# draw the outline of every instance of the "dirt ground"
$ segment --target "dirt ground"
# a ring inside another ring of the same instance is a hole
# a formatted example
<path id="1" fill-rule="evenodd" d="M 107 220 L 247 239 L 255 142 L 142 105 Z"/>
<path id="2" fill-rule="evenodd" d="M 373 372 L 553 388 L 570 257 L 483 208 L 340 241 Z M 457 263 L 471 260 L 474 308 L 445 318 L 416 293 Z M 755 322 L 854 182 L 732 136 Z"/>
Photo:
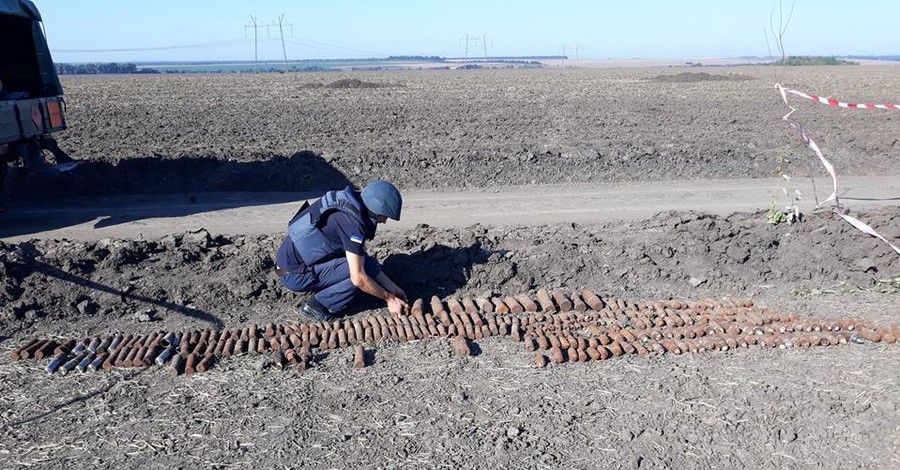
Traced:
<path id="1" fill-rule="evenodd" d="M 131 333 L 295 321 L 302 296 L 285 292 L 272 274 L 273 252 L 285 234 L 213 233 L 195 230 L 142 239 L 0 241 L 0 460 L 4 467 L 397 468 L 403 467 L 648 468 L 900 468 L 900 346 L 870 343 L 811 349 L 752 349 L 533 367 L 533 356 L 506 337 L 478 340 L 473 357 L 457 358 L 447 340 L 367 344 L 371 365 L 354 370 L 350 350 L 319 354 L 314 367 L 302 373 L 261 368 L 258 355 L 224 359 L 206 374 L 172 377 L 159 368 L 49 376 L 39 361 L 11 361 L 8 352 L 33 336 L 81 337 L 118 331 Z M 60 145 L 88 161 L 76 175 L 15 186 L 12 201 L 37 197 L 219 191 L 314 191 L 386 176 L 403 188 L 488 188 L 498 185 L 694 180 L 772 176 L 781 157 L 790 156 L 792 173 L 823 175 L 781 120 L 785 110 L 772 86 L 772 69 L 734 68 L 668 79 L 684 70 L 569 70 L 217 76 L 76 77 L 65 80 L 71 129 L 59 136 Z M 635 301 L 743 297 L 782 312 L 817 318 L 855 317 L 885 324 L 897 323 L 900 259 L 884 242 L 866 236 L 825 211 L 808 213 L 801 224 L 770 225 L 764 212 L 719 215 L 679 210 L 629 222 L 544 223 L 539 219 L 501 225 L 419 226 L 382 232 L 368 250 L 412 297 L 532 292 L 539 287 L 573 290 L 588 287 L 605 296 Z M 897 116 L 798 103 L 800 116 L 842 175 L 891 175 L 899 153 Z M 849 101 L 887 102 L 900 93 L 895 67 L 779 69 L 779 80 L 787 86 Z M 848 209 L 894 243 L 900 242 L 900 216 L 895 206 L 859 211 Z M 326 86 L 347 78 L 385 86 Z M 382 308 L 365 298 L 352 306 L 356 313 Z"/>

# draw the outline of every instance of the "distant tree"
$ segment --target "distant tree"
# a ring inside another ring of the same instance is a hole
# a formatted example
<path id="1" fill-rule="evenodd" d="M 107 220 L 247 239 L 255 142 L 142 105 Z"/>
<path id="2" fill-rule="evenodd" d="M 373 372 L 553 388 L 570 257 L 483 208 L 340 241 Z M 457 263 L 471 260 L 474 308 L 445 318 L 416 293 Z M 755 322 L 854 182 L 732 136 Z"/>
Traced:
<path id="1" fill-rule="evenodd" d="M 858 65 L 858 63 L 850 61 L 834 58 L 836 57 L 810 56 L 789 56 L 774 62 L 774 65 L 795 66 L 820 65 Z"/>

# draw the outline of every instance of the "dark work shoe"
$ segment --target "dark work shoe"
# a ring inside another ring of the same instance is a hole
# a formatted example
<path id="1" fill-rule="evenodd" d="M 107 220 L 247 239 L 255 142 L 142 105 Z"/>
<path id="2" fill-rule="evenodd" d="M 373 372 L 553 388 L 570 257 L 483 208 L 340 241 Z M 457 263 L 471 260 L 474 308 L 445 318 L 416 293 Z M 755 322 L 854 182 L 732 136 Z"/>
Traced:
<path id="1" fill-rule="evenodd" d="M 308 301 L 300 308 L 300 314 L 313 320 L 326 322 L 331 320 L 333 318 L 331 314 L 327 312 L 327 308 L 323 306 L 319 309 Z"/>

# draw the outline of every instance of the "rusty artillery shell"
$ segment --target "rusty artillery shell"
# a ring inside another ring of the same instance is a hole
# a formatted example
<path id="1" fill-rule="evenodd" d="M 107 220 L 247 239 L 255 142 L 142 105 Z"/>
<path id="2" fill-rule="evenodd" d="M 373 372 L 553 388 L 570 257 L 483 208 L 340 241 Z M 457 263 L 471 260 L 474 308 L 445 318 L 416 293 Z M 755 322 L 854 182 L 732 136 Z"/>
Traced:
<path id="1" fill-rule="evenodd" d="M 503 301 L 506 305 L 510 312 L 515 314 L 519 314 L 524 312 L 524 307 L 512 296 L 507 295 L 503 299 Z"/>
<path id="2" fill-rule="evenodd" d="M 559 307 L 559 311 L 563 312 L 567 312 L 572 311 L 573 305 L 571 301 L 563 293 L 554 290 L 550 293 L 553 299 Z M 540 301 L 540 295 L 539 298 Z"/>
<path id="3" fill-rule="evenodd" d="M 45 367 L 45 371 L 49 374 L 53 374 L 66 360 L 68 357 L 68 353 L 62 352 L 55 356 L 53 360 Z"/>
<path id="4" fill-rule="evenodd" d="M 563 363 L 566 359 L 562 349 L 556 346 L 553 346 L 550 351 L 550 355 L 552 360 L 556 363 Z"/>
<path id="5" fill-rule="evenodd" d="M 142 357 L 142 366 L 148 366 L 152 365 L 157 356 L 165 349 L 157 345 L 149 347 L 145 353 Z"/>
<path id="6" fill-rule="evenodd" d="M 637 338 L 633 332 L 628 328 L 623 328 L 625 329 L 620 330 L 620 333 L 623 338 L 628 342 L 633 342 L 637 340 Z"/>
<path id="7" fill-rule="evenodd" d="M 265 336 L 269 338 L 273 337 L 275 334 L 275 327 L 274 323 L 268 323 L 265 327 Z"/>
<path id="8" fill-rule="evenodd" d="M 601 345 L 605 346 L 611 343 L 612 342 L 610 338 L 610 337 L 605 334 L 601 333 L 602 334 L 596 335 L 598 341 Z"/>
<path id="9" fill-rule="evenodd" d="M 526 312 L 537 312 L 538 308 L 537 304 L 531 299 L 529 295 L 525 294 L 519 294 L 514 296 L 515 300 L 519 303 Z"/>
<path id="10" fill-rule="evenodd" d="M 132 344 L 127 348 L 127 352 L 120 364 L 117 364 L 118 367 L 133 367 L 133 362 L 139 351 L 143 347 L 138 344 Z"/>
<path id="11" fill-rule="evenodd" d="M 492 303 L 494 307 L 494 311 L 495 311 L 499 314 L 506 314 L 510 313 L 509 307 L 505 304 L 501 298 L 495 298 L 497 297 L 491 299 L 491 303 Z"/>
<path id="12" fill-rule="evenodd" d="M 888 332 L 884 332 L 882 335 L 882 341 L 889 344 L 893 344 L 896 343 L 897 339 L 892 333 Z"/>
<path id="13" fill-rule="evenodd" d="M 174 375 L 176 376 L 181 374 L 184 372 L 185 360 L 184 356 L 177 354 L 173 358 L 169 367 L 168 371 L 170 375 Z"/>
<path id="14" fill-rule="evenodd" d="M 482 296 L 476 296 L 474 301 L 481 313 L 488 314 L 494 312 L 494 308 L 492 303 L 486 298 Z"/>
<path id="15" fill-rule="evenodd" d="M 589 289 L 585 288 L 582 292 L 582 294 L 584 301 L 591 309 L 595 311 L 599 311 L 603 310 L 604 304 L 600 298 L 593 292 Z"/>
<path id="16" fill-rule="evenodd" d="M 54 355 L 58 355 L 61 353 L 68 353 L 72 352 L 76 345 L 76 341 L 73 339 L 71 339 L 56 347 L 53 352 Z"/>
<path id="17" fill-rule="evenodd" d="M 538 334 L 535 338 L 536 342 L 538 346 L 541 350 L 547 350 L 552 346 L 548 338 L 543 334 Z"/>
<path id="18" fill-rule="evenodd" d="M 541 353 L 537 353 L 535 356 L 535 365 L 540 368 L 544 368 L 549 362 L 548 358 L 544 355 Z"/>
<path id="19" fill-rule="evenodd" d="M 600 356 L 600 360 L 606 360 L 613 356 L 612 355 L 611 351 L 604 346 L 600 344 L 596 349 Z"/>
<path id="20" fill-rule="evenodd" d="M 470 356 L 471 352 L 470 348 L 466 340 L 463 336 L 459 335 L 453 338 L 453 349 L 456 355 L 460 357 Z"/>
<path id="21" fill-rule="evenodd" d="M 366 366 L 365 357 L 365 353 L 362 344 L 357 344 L 354 348 L 354 368 L 362 368 Z"/>
<path id="22" fill-rule="evenodd" d="M 88 365 L 88 369 L 92 371 L 96 371 L 102 368 L 102 365 L 111 354 L 104 352 L 96 356 L 96 358 Z"/>
<path id="23" fill-rule="evenodd" d="M 655 354 L 660 355 L 665 354 L 665 349 L 660 343 L 655 340 L 651 339 L 651 340 L 647 342 L 646 347 Z"/>
<path id="24" fill-rule="evenodd" d="M 456 298 L 452 297 L 448 297 L 446 301 L 448 307 L 451 313 L 458 315 L 464 312 L 464 308 Z"/>
<path id="25" fill-rule="evenodd" d="M 29 343 L 26 348 L 19 352 L 18 357 L 20 359 L 28 359 L 33 357 L 35 353 L 45 345 L 46 345 L 49 340 L 36 340 Z"/>
<path id="26" fill-rule="evenodd" d="M 284 350 L 288 349 L 292 347 L 287 337 L 281 335 L 278 339 L 280 349 Z M 330 343 L 330 338 L 332 334 L 336 335 L 336 332 L 334 330 L 330 330 L 329 337 L 329 341 Z M 235 341 L 235 347 L 240 340 L 240 339 Z M 237 349 L 232 353 L 237 354 Z M 336 343 L 336 336 L 335 341 Z"/>
<path id="27" fill-rule="evenodd" d="M 198 356 L 194 353 L 192 353 L 187 356 L 184 368 L 185 375 L 192 375 L 195 371 Z"/>
<path id="28" fill-rule="evenodd" d="M 637 351 L 633 344 L 629 342 L 625 342 L 619 343 L 624 353 L 624 354 L 631 355 L 635 354 Z"/>
<path id="29" fill-rule="evenodd" d="M 596 345 L 592 346 L 589 346 L 585 351 L 592 361 L 593 360 L 601 360 L 601 355 L 599 351 L 598 350 Z"/>
<path id="30" fill-rule="evenodd" d="M 473 314 L 477 314 L 479 310 L 474 301 L 471 297 L 464 297 L 462 300 L 462 305 L 465 312 L 471 315 Z"/>
<path id="31" fill-rule="evenodd" d="M 207 353 L 202 359 L 196 366 L 196 371 L 201 373 L 205 372 L 211 368 L 214 361 L 215 355 L 211 353 Z"/>
<path id="32" fill-rule="evenodd" d="M 645 346 L 639 342 L 634 342 L 636 343 L 632 343 L 632 345 L 639 356 L 643 357 L 647 357 L 649 354 L 649 352 Z"/>
<path id="33" fill-rule="evenodd" d="M 682 353 L 681 349 L 671 340 L 666 339 L 661 342 L 664 349 L 671 354 L 678 355 Z"/>
<path id="34" fill-rule="evenodd" d="M 422 315 L 423 313 L 424 302 L 422 298 L 417 298 L 413 303 L 410 309 L 410 315 Z"/>
<path id="35" fill-rule="evenodd" d="M 438 296 L 434 295 L 430 301 L 431 310 L 434 315 L 441 320 L 441 321 L 445 326 L 449 325 L 449 318 L 441 300 Z"/>
<path id="36" fill-rule="evenodd" d="M 47 340 L 40 348 L 35 351 L 33 355 L 35 359 L 42 359 L 49 356 L 53 355 L 53 351 L 57 348 L 58 344 L 55 340 Z"/>
<path id="37" fill-rule="evenodd" d="M 76 356 L 70 359 L 61 366 L 60 366 L 58 370 L 60 374 L 65 375 L 76 367 L 84 358 L 88 356 L 89 352 L 85 350 L 76 355 Z"/>
<path id="38" fill-rule="evenodd" d="M 613 341 L 607 346 L 614 356 L 621 356 L 625 353 L 623 349 L 619 343 L 615 341 Z"/>
<path id="39" fill-rule="evenodd" d="M 198 341 L 200 343 L 208 343 L 210 334 L 212 332 L 208 329 L 203 329 L 200 334 Z"/>
<path id="40" fill-rule="evenodd" d="M 549 293 L 545 288 L 539 288 L 536 293 L 537 301 L 540 307 L 540 310 L 545 313 L 555 313 L 557 310 Z"/>
<path id="41" fill-rule="evenodd" d="M 546 332 L 545 335 L 551 346 L 552 347 L 554 347 L 562 349 L 563 347 L 560 340 L 556 335 L 552 333 Z"/>
<path id="42" fill-rule="evenodd" d="M 489 329 L 492 335 L 498 335 L 499 333 L 498 327 L 496 322 L 495 315 L 491 313 L 485 314 L 486 322 Z"/>
<path id="43" fill-rule="evenodd" d="M 587 304 L 583 300 L 581 294 L 578 292 L 573 292 L 571 295 L 572 302 L 573 304 L 572 308 L 577 312 L 585 312 L 588 308 Z"/>
<path id="44" fill-rule="evenodd" d="M 590 358 L 585 349 L 575 349 L 575 351 L 578 357 L 578 361 L 581 362 L 586 362 L 591 359 Z"/>

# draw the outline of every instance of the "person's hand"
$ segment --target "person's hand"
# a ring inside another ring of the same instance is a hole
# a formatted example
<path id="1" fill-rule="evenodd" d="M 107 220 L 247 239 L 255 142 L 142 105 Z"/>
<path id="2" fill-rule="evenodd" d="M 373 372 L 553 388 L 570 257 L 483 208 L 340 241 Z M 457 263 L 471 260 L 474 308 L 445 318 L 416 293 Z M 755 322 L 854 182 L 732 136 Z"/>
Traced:
<path id="1" fill-rule="evenodd" d="M 408 302 L 408 298 L 404 291 L 401 288 L 397 287 L 396 291 L 392 293 L 398 297 L 402 299 L 403 301 Z"/>
<path id="2" fill-rule="evenodd" d="M 387 304 L 389 311 L 393 316 L 398 318 L 405 313 L 408 308 L 408 304 L 401 298 L 396 296 L 392 296 L 391 298 L 387 300 Z"/>

